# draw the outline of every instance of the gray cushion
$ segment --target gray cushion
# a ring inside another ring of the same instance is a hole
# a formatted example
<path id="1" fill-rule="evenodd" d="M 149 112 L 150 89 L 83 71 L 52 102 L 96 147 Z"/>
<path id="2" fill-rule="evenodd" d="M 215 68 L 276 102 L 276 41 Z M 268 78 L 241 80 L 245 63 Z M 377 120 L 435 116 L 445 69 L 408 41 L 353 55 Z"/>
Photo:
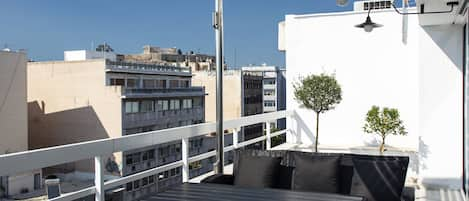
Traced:
<path id="1" fill-rule="evenodd" d="M 297 154 L 293 154 L 293 158 L 295 166 L 293 177 L 292 190 L 304 191 L 320 192 L 329 193 L 338 193 L 338 171 L 340 156 L 329 155 L 303 154 L 299 153 Z"/>
<path id="2" fill-rule="evenodd" d="M 359 156 L 357 155 L 353 157 L 354 171 L 350 193 L 350 194 L 364 197 L 369 201 L 399 201 L 401 197 L 402 192 L 405 182 L 406 173 L 409 160 L 408 157 L 372 156 Z"/>
<path id="3" fill-rule="evenodd" d="M 241 154 L 238 160 L 238 164 L 237 168 L 235 172 L 234 185 L 245 187 L 264 188 L 271 188 L 275 186 L 280 167 L 281 158 L 277 157 L 253 156 L 246 154 Z"/>

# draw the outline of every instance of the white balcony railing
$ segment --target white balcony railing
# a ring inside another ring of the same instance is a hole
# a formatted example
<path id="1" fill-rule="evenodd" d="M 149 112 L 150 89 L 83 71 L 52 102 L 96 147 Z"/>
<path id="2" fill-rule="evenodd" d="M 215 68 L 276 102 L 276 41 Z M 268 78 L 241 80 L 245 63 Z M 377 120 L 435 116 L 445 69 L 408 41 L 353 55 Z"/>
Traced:
<path id="1" fill-rule="evenodd" d="M 201 136 L 216 132 L 216 127 L 215 123 L 200 124 L 163 130 L 156 131 L 125 136 L 118 138 L 98 140 L 29 151 L 9 154 L 4 155 L 0 155 L 0 176 L 14 175 L 23 172 L 82 160 L 94 158 L 95 162 L 95 186 L 83 189 L 75 192 L 64 194 L 51 200 L 58 201 L 65 201 L 74 200 L 94 194 L 96 195 L 96 200 L 104 200 L 104 191 L 124 185 L 129 182 L 160 173 L 178 167 L 182 167 L 182 174 L 183 182 L 189 181 L 189 163 L 209 158 L 216 155 L 215 151 L 208 152 L 191 157 L 189 157 L 189 139 L 193 137 Z M 110 155 L 116 152 L 128 151 L 153 145 L 176 141 L 181 139 L 182 145 L 182 160 L 117 179 L 104 182 L 104 164 L 103 157 Z M 281 111 L 277 112 L 269 113 L 245 117 L 239 119 L 224 121 L 224 130 L 233 130 L 233 145 L 224 148 L 225 152 L 231 151 L 235 149 L 266 140 L 266 148 L 271 149 L 271 138 L 277 136 L 288 133 L 285 129 L 271 134 L 269 126 L 266 130 L 266 135 L 257 138 L 242 142 L 238 142 L 238 133 L 241 127 L 261 123 L 267 123 L 274 122 L 279 119 L 291 117 L 294 113 L 289 111 Z"/>

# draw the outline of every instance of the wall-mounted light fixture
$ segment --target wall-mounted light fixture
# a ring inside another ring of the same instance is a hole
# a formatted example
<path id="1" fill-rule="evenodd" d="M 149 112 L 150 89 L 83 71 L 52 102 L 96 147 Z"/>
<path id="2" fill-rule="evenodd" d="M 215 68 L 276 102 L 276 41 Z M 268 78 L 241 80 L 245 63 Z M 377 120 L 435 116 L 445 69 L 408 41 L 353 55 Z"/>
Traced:
<path id="1" fill-rule="evenodd" d="M 374 28 L 378 28 L 383 26 L 383 25 L 375 23 L 371 20 L 370 13 L 372 9 L 371 8 L 368 10 L 368 14 L 366 19 L 365 22 L 354 26 L 358 28 L 362 28 L 366 31 L 364 32 L 369 32 L 373 31 Z"/>

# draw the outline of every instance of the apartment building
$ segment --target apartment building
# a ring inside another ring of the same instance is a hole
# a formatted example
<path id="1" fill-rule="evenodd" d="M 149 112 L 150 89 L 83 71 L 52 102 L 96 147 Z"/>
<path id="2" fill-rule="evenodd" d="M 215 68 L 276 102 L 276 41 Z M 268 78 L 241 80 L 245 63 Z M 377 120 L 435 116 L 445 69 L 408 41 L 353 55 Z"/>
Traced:
<path id="1" fill-rule="evenodd" d="M 262 97 L 263 103 L 262 110 L 264 113 L 285 110 L 286 108 L 286 80 L 285 78 L 286 70 L 275 66 L 268 66 L 264 64 L 260 66 L 256 66 L 242 67 L 242 71 L 245 72 L 258 73 L 262 78 Z M 271 123 L 271 127 L 283 129 L 285 128 L 286 124 L 285 120 L 278 120 L 278 122 Z"/>
<path id="2" fill-rule="evenodd" d="M 67 51 L 64 55 L 65 61 L 28 62 L 28 98 L 30 115 L 29 120 L 30 125 L 29 134 L 33 148 L 40 148 L 99 139 L 120 137 L 127 135 L 200 123 L 205 122 L 205 89 L 201 87 L 193 87 L 191 79 L 192 75 L 190 68 L 156 64 L 119 61 L 114 53 L 109 51 Z M 129 175 L 179 160 L 181 156 L 181 142 L 179 141 L 119 153 L 106 157 L 105 161 L 106 173 L 107 178 L 119 177 Z M 132 182 L 128 183 L 123 191 L 124 200 L 135 200 L 148 193 L 163 189 L 182 181 L 180 167 L 168 171 Z M 46 169 L 48 174 L 61 174 L 74 175 L 72 179 L 90 179 L 90 172 L 94 171 L 93 161 L 88 160 Z M 211 141 L 211 137 L 199 137 L 190 140 L 190 154 L 193 155 L 214 149 L 215 145 Z M 191 175 L 195 176 L 213 170 L 212 161 L 204 160 L 191 164 Z"/>
<path id="3" fill-rule="evenodd" d="M 28 151 L 28 115 L 26 97 L 27 92 L 26 83 L 26 63 L 27 61 L 26 54 L 21 52 L 8 51 L 0 51 L 0 140 L 0 154 L 4 154 L 17 152 Z M 0 199 L 20 194 L 24 194 L 41 188 L 41 170 L 31 171 L 12 176 L 0 176 Z"/>

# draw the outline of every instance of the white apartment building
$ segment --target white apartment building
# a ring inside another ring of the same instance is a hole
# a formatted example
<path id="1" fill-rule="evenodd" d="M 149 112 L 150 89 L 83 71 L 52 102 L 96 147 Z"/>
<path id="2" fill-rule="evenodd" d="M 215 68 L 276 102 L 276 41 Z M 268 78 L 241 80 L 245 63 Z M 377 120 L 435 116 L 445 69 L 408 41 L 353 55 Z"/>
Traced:
<path id="1" fill-rule="evenodd" d="M 286 99 L 285 95 L 286 91 L 286 79 L 285 81 L 286 70 L 280 68 L 276 66 L 269 66 L 265 64 L 259 66 L 254 66 L 242 67 L 242 72 L 256 72 L 260 73 L 263 79 L 262 82 L 262 89 L 263 111 L 264 113 L 285 110 L 286 108 Z M 285 127 L 285 121 L 280 121 L 276 123 L 272 123 L 272 127 L 277 127 L 277 123 L 281 128 Z"/>

